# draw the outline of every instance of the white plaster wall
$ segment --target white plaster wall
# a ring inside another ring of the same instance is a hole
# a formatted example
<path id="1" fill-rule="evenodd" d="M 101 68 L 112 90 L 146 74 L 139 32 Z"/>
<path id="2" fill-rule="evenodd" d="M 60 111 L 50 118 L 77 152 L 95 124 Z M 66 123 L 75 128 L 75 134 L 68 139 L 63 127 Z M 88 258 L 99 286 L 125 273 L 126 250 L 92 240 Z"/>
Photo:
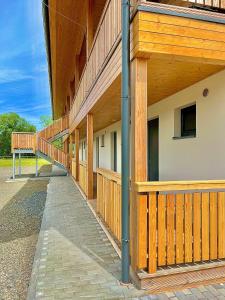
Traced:
<path id="1" fill-rule="evenodd" d="M 225 179 L 225 70 L 214 75 L 159 102 L 148 107 L 148 120 L 159 117 L 159 180 L 195 180 L 218 179 Z M 121 122 L 118 122 L 94 134 L 94 171 L 96 168 L 96 137 L 99 136 L 100 152 L 99 166 L 107 169 L 111 169 L 111 132 L 117 131 L 117 170 L 121 173 Z M 196 138 L 174 140 L 174 117 L 175 109 L 192 103 L 196 103 L 197 126 L 196 134 Z M 209 88 L 209 95 L 203 98 L 202 93 L 205 88 Z M 101 148 L 101 135 L 105 134 L 105 146 Z M 81 146 L 80 144 L 80 158 L 81 156 Z"/>
<path id="2" fill-rule="evenodd" d="M 111 133 L 116 131 L 117 133 L 117 172 L 121 173 L 121 135 L 120 122 L 117 122 L 104 129 L 99 131 L 94 134 L 94 170 L 96 170 L 96 137 L 99 137 L 99 167 L 101 168 L 112 169 L 111 162 L 111 150 L 112 152 L 111 145 Z M 104 133 L 104 147 L 101 147 L 101 137 Z"/>
<path id="3" fill-rule="evenodd" d="M 93 160 L 94 172 L 96 169 L 96 138 L 99 137 L 99 166 L 100 168 L 111 169 L 111 150 L 112 152 L 111 145 L 111 133 L 116 131 L 117 133 L 117 172 L 120 173 L 121 171 L 121 135 L 120 122 L 117 122 L 107 127 L 102 130 L 99 131 L 94 134 L 93 153 Z M 79 152 L 80 160 L 82 159 L 82 142 L 87 140 L 83 138 L 80 142 Z M 104 147 L 101 147 L 101 137 L 104 133 Z M 86 160 L 86 156 L 84 153 L 84 160 Z"/>
<path id="4" fill-rule="evenodd" d="M 225 179 L 225 70 L 216 74 L 157 103 L 148 108 L 148 119 L 159 117 L 159 180 L 187 180 L 210 179 Z M 197 118 L 196 131 L 196 138 L 174 140 L 174 110 L 179 107 L 196 102 L 196 114 Z M 203 98 L 202 94 L 204 88 L 209 88 L 209 95 Z"/>

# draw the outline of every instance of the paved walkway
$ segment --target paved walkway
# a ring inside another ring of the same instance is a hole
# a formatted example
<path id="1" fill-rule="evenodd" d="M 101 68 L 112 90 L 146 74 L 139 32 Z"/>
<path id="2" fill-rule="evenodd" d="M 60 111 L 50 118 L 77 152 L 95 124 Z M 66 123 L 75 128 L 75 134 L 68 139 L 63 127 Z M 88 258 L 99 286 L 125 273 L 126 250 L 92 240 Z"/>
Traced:
<path id="1" fill-rule="evenodd" d="M 151 299 L 171 299 L 175 300 L 180 299 L 225 299 L 225 285 L 215 285 L 165 294 L 143 296 L 144 291 L 139 291 L 132 286 L 129 287 L 121 286 L 119 282 L 120 276 L 120 260 L 91 211 L 70 177 L 57 177 L 50 179 L 50 183 L 48 187 L 48 193 L 45 210 L 34 263 L 30 287 L 29 286 L 28 300 L 41 299 L 49 300 L 72 299 L 140 299 L 144 300 Z"/>
<path id="2" fill-rule="evenodd" d="M 139 296 L 141 292 L 137 290 L 132 286 L 128 288 L 120 285 L 119 281 L 120 275 L 120 261 L 118 256 L 83 198 L 70 177 L 51 178 L 49 184 L 45 210 L 34 263 L 30 288 L 29 289 L 28 299 L 32 300 L 37 299 L 118 299 L 131 298 L 135 296 Z"/>

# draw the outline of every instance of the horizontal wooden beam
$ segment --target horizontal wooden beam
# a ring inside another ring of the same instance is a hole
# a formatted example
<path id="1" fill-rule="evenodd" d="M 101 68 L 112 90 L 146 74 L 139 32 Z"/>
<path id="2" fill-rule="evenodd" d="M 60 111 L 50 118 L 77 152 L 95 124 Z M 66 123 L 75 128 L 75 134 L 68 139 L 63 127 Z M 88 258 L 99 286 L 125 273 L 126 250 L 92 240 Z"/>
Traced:
<path id="1" fill-rule="evenodd" d="M 172 191 L 193 190 L 198 190 L 225 189 L 225 180 L 202 180 L 198 181 L 175 181 L 143 182 L 136 182 L 135 185 L 135 190 L 138 192 L 146 192 L 167 191 Z"/>

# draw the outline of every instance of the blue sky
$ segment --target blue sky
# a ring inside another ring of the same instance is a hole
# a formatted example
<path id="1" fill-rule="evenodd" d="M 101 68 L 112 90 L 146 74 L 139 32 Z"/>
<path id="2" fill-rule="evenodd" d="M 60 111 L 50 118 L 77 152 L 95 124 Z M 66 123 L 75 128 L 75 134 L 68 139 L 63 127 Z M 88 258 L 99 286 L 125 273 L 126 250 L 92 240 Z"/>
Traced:
<path id="1" fill-rule="evenodd" d="M 51 115 L 51 106 L 47 65 L 43 27 L 42 16 L 41 0 L 15 0 L 11 1 L 0 0 L 0 91 L 0 114 L 6 112 L 16 112 L 20 115 L 25 118 L 38 127 L 40 126 L 39 119 L 41 115 Z"/>

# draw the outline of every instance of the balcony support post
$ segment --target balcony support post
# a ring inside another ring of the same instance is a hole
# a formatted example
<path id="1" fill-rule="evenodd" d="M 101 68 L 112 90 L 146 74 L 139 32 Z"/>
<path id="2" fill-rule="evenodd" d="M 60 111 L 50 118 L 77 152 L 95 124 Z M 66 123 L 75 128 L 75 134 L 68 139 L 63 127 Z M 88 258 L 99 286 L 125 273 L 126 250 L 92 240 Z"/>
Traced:
<path id="1" fill-rule="evenodd" d="M 38 155 L 36 155 L 36 171 L 35 176 L 38 177 Z"/>
<path id="2" fill-rule="evenodd" d="M 145 201 L 138 201 L 136 195 L 134 188 L 135 182 L 143 182 L 147 180 L 147 105 L 147 59 L 135 58 L 131 64 L 131 118 L 131 152 L 131 189 L 132 193 L 131 200 L 131 244 L 132 252 L 131 261 L 132 269 L 135 271 L 141 267 L 142 263 L 139 253 L 141 252 L 138 250 L 145 246 L 146 241 L 141 240 L 141 229 L 139 226 L 141 218 L 142 218 L 141 213 L 144 209 Z"/>
<path id="3" fill-rule="evenodd" d="M 73 151 L 73 147 L 75 136 L 74 138 L 74 133 L 72 132 L 69 137 L 69 154 L 70 168 L 72 165 Z"/>
<path id="4" fill-rule="evenodd" d="M 93 199 L 93 116 L 92 114 L 88 114 L 87 117 L 87 198 L 89 199 Z"/>
<path id="5" fill-rule="evenodd" d="M 13 152 L 13 179 L 15 179 L 15 162 L 16 156 L 15 152 Z"/>
<path id="6" fill-rule="evenodd" d="M 21 176 L 21 153 L 19 153 L 19 176 Z"/>

